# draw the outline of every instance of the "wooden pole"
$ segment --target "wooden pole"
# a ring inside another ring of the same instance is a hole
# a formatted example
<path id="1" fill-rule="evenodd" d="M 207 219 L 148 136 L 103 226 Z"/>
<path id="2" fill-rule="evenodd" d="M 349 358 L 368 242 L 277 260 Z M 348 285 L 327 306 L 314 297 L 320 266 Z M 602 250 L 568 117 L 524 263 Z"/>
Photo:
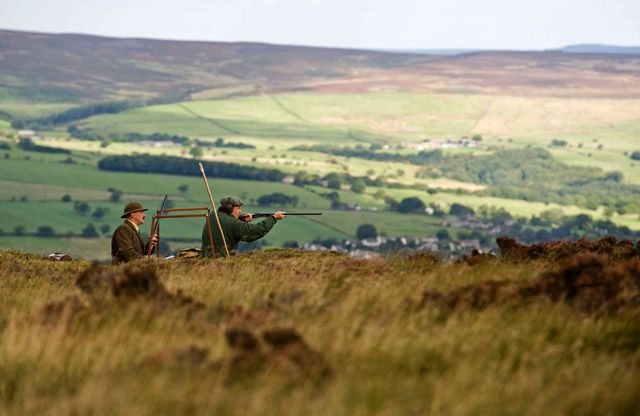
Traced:
<path id="1" fill-rule="evenodd" d="M 231 257 L 227 246 L 226 241 L 219 219 L 216 208 L 208 182 L 202 163 L 199 162 L 199 167 L 202 174 L 205 185 L 213 210 L 214 215 L 220 232 L 222 237 L 223 243 L 227 257 Z"/>
<path id="2" fill-rule="evenodd" d="M 212 231 L 210 221 L 210 217 L 208 213 L 206 215 L 206 223 L 207 225 L 210 242 L 210 246 L 212 255 L 215 259 L 215 252 L 212 234 Z"/>

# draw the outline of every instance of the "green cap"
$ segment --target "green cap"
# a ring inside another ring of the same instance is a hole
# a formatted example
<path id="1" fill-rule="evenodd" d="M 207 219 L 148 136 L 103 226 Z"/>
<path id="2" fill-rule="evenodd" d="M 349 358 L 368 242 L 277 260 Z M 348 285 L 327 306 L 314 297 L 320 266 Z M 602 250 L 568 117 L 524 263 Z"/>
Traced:
<path id="1" fill-rule="evenodd" d="M 122 217 L 120 218 L 124 218 L 126 217 L 130 214 L 136 212 L 142 211 L 146 211 L 148 209 L 143 207 L 143 205 L 137 202 L 129 202 L 124 208 Z"/>
<path id="2" fill-rule="evenodd" d="M 242 206 L 244 202 L 240 199 L 234 196 L 226 196 L 220 199 L 220 203 L 221 207 L 230 211 L 231 210 L 236 206 Z"/>

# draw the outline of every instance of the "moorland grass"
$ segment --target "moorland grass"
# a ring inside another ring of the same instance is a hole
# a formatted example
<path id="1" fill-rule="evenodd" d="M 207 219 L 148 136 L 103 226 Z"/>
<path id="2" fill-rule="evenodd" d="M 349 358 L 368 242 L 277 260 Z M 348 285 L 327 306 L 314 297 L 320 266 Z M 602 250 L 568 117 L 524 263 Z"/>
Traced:
<path id="1" fill-rule="evenodd" d="M 443 264 L 426 257 L 355 260 L 333 253 L 311 253 L 278 250 L 218 261 L 180 261 L 150 265 L 174 301 L 152 296 L 120 297 L 97 285 L 91 295 L 75 286 L 77 277 L 92 266 L 85 262 L 50 262 L 17 252 L 0 253 L 0 319 L 0 412 L 10 414 L 328 414 L 426 414 L 449 415 L 476 414 L 632 414 L 640 385 L 637 306 L 606 314 L 588 313 L 545 297 L 505 300 L 479 310 L 464 306 L 451 312 L 423 305 L 422 293 L 428 290 L 447 291 L 488 280 L 524 285 L 555 264 L 487 262 L 479 265 Z M 258 336 L 275 328 L 292 328 L 330 368 L 330 376 L 320 376 L 304 371 L 311 353 L 303 348 L 290 355 L 274 352 L 260 339 L 261 355 L 242 355 L 225 341 L 225 331 L 236 327 Z M 122 276 L 124 268 L 110 266 L 91 272 L 105 279 Z"/>

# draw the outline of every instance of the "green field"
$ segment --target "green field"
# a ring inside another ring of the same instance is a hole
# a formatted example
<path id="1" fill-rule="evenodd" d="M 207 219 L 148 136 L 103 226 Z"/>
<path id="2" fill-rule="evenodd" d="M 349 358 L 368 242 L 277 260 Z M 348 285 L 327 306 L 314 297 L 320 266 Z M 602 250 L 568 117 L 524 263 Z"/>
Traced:
<path id="1" fill-rule="evenodd" d="M 369 94 L 323 95 L 303 94 L 305 95 L 263 96 L 213 101 L 199 101 L 142 108 L 114 115 L 102 115 L 89 118 L 81 124 L 103 134 L 134 132 L 147 133 L 160 132 L 193 136 L 216 137 L 248 136 L 265 145 L 279 145 L 290 146 L 302 141 L 320 141 L 327 143 L 343 144 L 379 141 L 394 141 L 400 138 L 415 139 L 437 135 L 463 135 L 472 128 L 475 121 L 481 115 L 487 100 L 481 97 L 414 94 Z"/>
<path id="2" fill-rule="evenodd" d="M 418 189 L 382 189 L 369 187 L 364 194 L 356 194 L 345 188 L 339 191 L 341 202 L 360 206 L 361 212 L 329 212 L 319 219 L 288 219 L 264 240 L 273 247 L 291 240 L 306 242 L 316 238 L 351 238 L 361 223 L 375 223 L 379 231 L 389 235 L 432 236 L 441 226 L 441 219 L 376 211 L 384 208 L 384 200 L 373 196 L 381 191 L 397 200 L 413 196 L 446 208 L 456 201 L 475 209 L 483 205 L 504 208 L 516 217 L 530 217 L 551 209 L 560 209 L 567 215 L 586 213 L 596 219 L 605 218 L 604 211 L 455 192 L 483 190 L 481 185 L 454 181 L 443 176 L 435 179 L 414 177 L 421 167 L 404 163 L 371 161 L 312 152 L 290 151 L 290 147 L 301 144 L 327 144 L 337 146 L 377 143 L 389 145 L 391 152 L 412 153 L 405 143 L 482 134 L 482 145 L 494 150 L 535 146 L 548 148 L 559 161 L 578 166 L 595 166 L 607 171 L 621 171 L 627 183 L 640 184 L 640 166 L 629 158 L 640 138 L 640 103 L 636 100 L 613 100 L 400 93 L 372 93 L 368 94 L 282 94 L 159 105 L 129 110 L 121 113 L 95 116 L 77 123 L 82 128 L 89 128 L 108 139 L 111 134 L 141 133 L 148 134 L 157 132 L 210 140 L 222 137 L 227 141 L 253 144 L 257 149 L 203 148 L 202 160 L 231 162 L 295 173 L 302 170 L 323 175 L 332 172 L 377 176 L 421 189 L 440 188 L 434 195 Z M 40 144 L 72 150 L 75 164 L 60 163 L 69 156 L 20 151 L 14 144 L 0 164 L 0 204 L 5 214 L 0 222 L 0 229 L 9 234 L 18 225 L 23 225 L 27 233 L 34 233 L 39 225 L 51 225 L 57 232 L 78 234 L 87 224 L 117 226 L 122 203 L 109 203 L 108 187 L 124 191 L 123 200 L 139 200 L 152 207 L 158 204 L 164 193 L 169 194 L 177 206 L 207 206 L 207 200 L 201 178 L 129 173 L 100 172 L 96 168 L 97 161 L 106 154 L 145 153 L 189 157 L 189 146 L 152 147 L 134 143 L 109 142 L 106 147 L 98 141 L 83 141 L 66 138 L 60 130 L 44 133 L 51 138 Z M 215 179 L 212 183 L 214 195 L 236 194 L 247 202 L 246 210 L 265 210 L 254 203 L 258 196 L 269 193 L 282 192 L 299 198 L 298 210 L 328 210 L 329 202 L 317 194 L 330 191 L 320 187 L 301 188 L 280 184 Z M 163 226 L 163 235 L 168 238 L 198 239 L 201 228 L 200 221 L 173 221 Z M 94 221 L 89 215 L 76 217 L 71 204 L 61 203 L 60 198 L 67 193 L 74 200 L 87 201 L 93 209 L 100 207 L 108 209 L 108 217 Z M 606 216 L 617 224 L 640 230 L 638 213 Z M 17 248 L 39 249 L 32 239 L 11 237 Z M 450 148 L 445 153 L 485 154 L 486 148 L 470 149 Z M 567 147 L 548 147 L 553 139 L 566 140 Z M 182 194 L 176 189 L 187 184 L 188 190 Z"/>
<path id="3" fill-rule="evenodd" d="M 629 159 L 628 154 L 640 148 L 640 100 L 586 99 L 428 94 L 372 93 L 368 94 L 299 94 L 251 97 L 210 101 L 198 101 L 141 108 L 114 115 L 95 116 L 84 121 L 81 126 L 92 128 L 99 134 L 138 132 L 147 134 L 159 132 L 207 138 L 221 137 L 253 144 L 262 150 L 271 147 L 280 152 L 296 144 L 315 143 L 338 145 L 352 145 L 375 142 L 396 145 L 403 141 L 414 142 L 444 138 L 454 139 L 475 134 L 481 134 L 485 145 L 502 147 L 548 146 L 553 139 L 567 140 L 568 147 L 550 149 L 561 161 L 581 166 L 600 166 L 604 171 L 618 170 L 623 172 L 628 183 L 640 183 L 640 166 Z M 323 158 L 313 155 L 314 161 Z"/>

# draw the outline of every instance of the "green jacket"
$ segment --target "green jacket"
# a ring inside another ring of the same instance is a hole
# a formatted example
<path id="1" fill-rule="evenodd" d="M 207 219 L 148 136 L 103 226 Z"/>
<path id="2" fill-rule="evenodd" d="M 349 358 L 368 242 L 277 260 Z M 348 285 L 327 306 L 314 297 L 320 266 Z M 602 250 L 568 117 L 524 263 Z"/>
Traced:
<path id="1" fill-rule="evenodd" d="M 111 246 L 112 264 L 118 264 L 142 258 L 146 255 L 146 247 L 140 235 L 131 222 L 125 220 L 115 231 L 112 237 Z"/>
<path id="2" fill-rule="evenodd" d="M 247 222 L 237 219 L 226 213 L 218 210 L 218 216 L 230 255 L 235 255 L 238 244 L 241 241 L 249 242 L 257 240 L 267 234 L 278 220 L 272 217 L 268 217 L 261 221 L 257 222 Z M 211 227 L 214 245 L 215 257 L 225 257 L 226 255 L 222 239 L 215 217 L 211 216 L 209 220 Z M 210 242 L 207 224 L 205 223 L 202 234 L 202 244 L 201 257 L 212 257 L 210 246 Z"/>

